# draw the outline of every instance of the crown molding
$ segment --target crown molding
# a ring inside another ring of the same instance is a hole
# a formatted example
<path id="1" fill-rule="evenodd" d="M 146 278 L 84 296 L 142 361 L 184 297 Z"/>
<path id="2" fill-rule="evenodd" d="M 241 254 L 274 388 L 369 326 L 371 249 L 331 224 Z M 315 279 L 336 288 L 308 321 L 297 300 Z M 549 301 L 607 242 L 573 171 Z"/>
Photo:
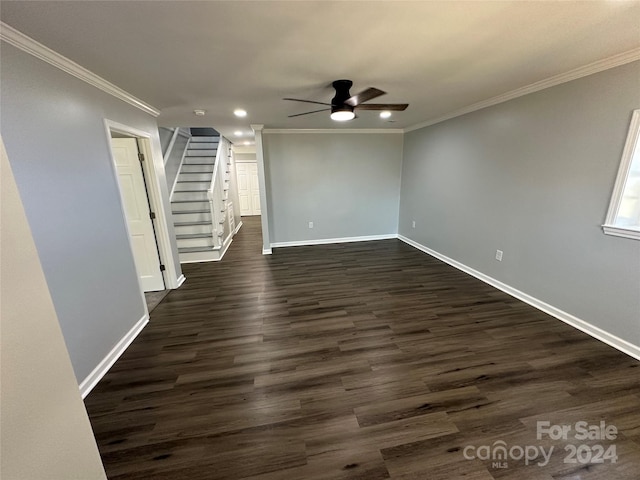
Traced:
<path id="1" fill-rule="evenodd" d="M 501 103 L 523 96 L 545 89 L 616 67 L 640 60 L 640 48 L 636 48 L 613 56 L 569 71 L 528 85 L 468 106 L 437 118 L 430 120 L 405 128 L 403 132 L 408 132 L 429 126 L 472 112 Z"/>
<path id="2" fill-rule="evenodd" d="M 264 129 L 264 133 L 277 134 L 306 134 L 310 133 L 331 134 L 388 134 L 402 134 L 403 130 L 398 128 L 396 129 Z"/>
<path id="3" fill-rule="evenodd" d="M 0 40 L 1 40 L 39 59 L 44 61 L 77 78 L 125 102 L 155 117 L 159 117 L 160 111 L 99 76 L 60 54 L 38 42 L 12 27 L 3 22 L 0 22 Z"/>

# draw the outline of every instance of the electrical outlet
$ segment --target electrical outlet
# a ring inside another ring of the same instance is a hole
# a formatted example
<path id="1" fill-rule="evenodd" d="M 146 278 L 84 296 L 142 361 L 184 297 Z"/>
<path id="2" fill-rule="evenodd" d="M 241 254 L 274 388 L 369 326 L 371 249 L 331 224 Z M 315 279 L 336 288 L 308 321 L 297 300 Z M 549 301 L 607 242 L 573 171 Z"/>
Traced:
<path id="1" fill-rule="evenodd" d="M 503 255 L 503 251 L 501 250 L 496 250 L 495 259 L 498 261 L 502 261 Z"/>
<path id="2" fill-rule="evenodd" d="M 312 229 L 313 227 L 314 229 L 314 223 L 312 222 L 308 222 L 308 228 Z"/>
<path id="3" fill-rule="evenodd" d="M 412 228 L 414 228 L 415 230 L 416 226 L 416 222 L 414 219 L 412 222 Z"/>

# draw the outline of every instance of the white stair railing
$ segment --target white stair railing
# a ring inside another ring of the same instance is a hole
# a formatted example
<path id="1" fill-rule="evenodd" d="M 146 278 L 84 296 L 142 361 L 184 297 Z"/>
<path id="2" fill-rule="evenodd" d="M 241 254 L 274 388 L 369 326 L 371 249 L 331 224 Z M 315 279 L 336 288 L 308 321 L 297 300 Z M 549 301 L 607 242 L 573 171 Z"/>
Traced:
<path id="1" fill-rule="evenodd" d="M 226 204 L 225 185 L 224 181 L 227 164 L 225 152 L 228 142 L 221 135 L 216 153 L 214 169 L 210 186 L 207 192 L 210 207 L 212 222 L 213 249 L 217 249 L 222 247 L 224 231 L 224 223 L 226 219 Z"/>

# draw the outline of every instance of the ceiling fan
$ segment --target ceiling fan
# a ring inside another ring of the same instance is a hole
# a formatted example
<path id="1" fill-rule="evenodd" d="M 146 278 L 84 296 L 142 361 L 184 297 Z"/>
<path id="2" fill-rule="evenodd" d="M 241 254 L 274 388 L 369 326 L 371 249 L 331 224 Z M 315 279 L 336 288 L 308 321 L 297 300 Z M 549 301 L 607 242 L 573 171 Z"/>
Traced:
<path id="1" fill-rule="evenodd" d="M 351 120 L 356 117 L 355 112 L 357 110 L 394 111 L 404 111 L 408 106 L 408 104 L 367 104 L 363 103 L 385 94 L 385 92 L 376 88 L 370 87 L 355 95 L 351 95 L 349 90 L 354 83 L 350 80 L 337 80 L 331 83 L 336 92 L 335 96 L 330 103 L 291 98 L 284 98 L 283 100 L 302 102 L 323 105 L 330 107 L 298 114 L 289 115 L 290 118 L 325 111 L 331 111 L 331 118 L 336 121 L 346 121 Z"/>

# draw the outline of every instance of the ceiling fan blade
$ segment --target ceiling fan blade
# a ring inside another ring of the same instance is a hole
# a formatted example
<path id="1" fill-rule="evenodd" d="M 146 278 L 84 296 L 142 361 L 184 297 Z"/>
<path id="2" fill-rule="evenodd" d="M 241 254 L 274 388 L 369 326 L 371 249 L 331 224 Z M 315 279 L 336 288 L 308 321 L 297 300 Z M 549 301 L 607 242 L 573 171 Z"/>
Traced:
<path id="1" fill-rule="evenodd" d="M 396 111 L 404 111 L 408 106 L 408 104 L 360 104 L 355 107 L 356 109 L 361 110 L 376 110 L 376 111 L 380 110 L 385 111 L 383 110 Z"/>
<path id="2" fill-rule="evenodd" d="M 316 113 L 319 112 L 332 110 L 329 108 L 324 108 L 326 109 L 322 109 L 308 112 L 297 114 L 287 116 L 289 117 L 289 118 Z"/>
<path id="3" fill-rule="evenodd" d="M 380 90 L 376 88 L 370 87 L 361 92 L 348 98 L 344 103 L 351 106 L 357 106 L 367 101 L 385 94 L 386 92 Z"/>
<path id="4" fill-rule="evenodd" d="M 331 106 L 331 104 L 329 103 L 320 102 L 307 100 L 291 98 L 283 98 L 283 100 L 294 101 L 308 103 L 324 105 Z"/>

